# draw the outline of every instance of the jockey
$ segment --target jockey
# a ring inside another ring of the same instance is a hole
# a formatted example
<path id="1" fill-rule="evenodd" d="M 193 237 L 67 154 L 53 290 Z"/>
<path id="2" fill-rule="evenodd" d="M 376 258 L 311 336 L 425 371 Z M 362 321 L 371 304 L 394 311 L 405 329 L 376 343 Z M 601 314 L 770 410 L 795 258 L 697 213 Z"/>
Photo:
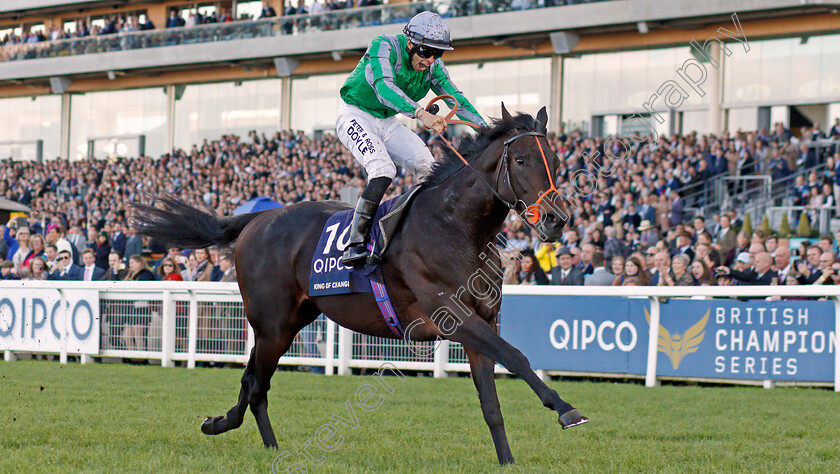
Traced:
<path id="1" fill-rule="evenodd" d="M 354 266 L 365 262 L 370 254 L 365 246 L 374 216 L 382 198 L 396 175 L 396 163 L 421 180 L 431 171 L 434 159 L 423 140 L 393 117 L 398 113 L 421 121 L 424 126 L 440 133 L 446 128 L 445 118 L 427 112 L 418 102 L 432 89 L 438 94 L 450 94 L 459 102 L 458 117 L 484 127 L 485 122 L 475 109 L 451 81 L 441 58 L 444 52 L 452 49 L 448 25 L 434 12 L 422 12 L 412 18 L 403 31 L 404 35 L 384 35 L 374 38 L 361 60 L 342 86 L 340 93 L 343 103 L 339 109 L 336 124 L 337 136 L 367 172 L 368 182 L 355 208 L 349 245 L 343 256 L 342 263 L 347 266 Z"/>

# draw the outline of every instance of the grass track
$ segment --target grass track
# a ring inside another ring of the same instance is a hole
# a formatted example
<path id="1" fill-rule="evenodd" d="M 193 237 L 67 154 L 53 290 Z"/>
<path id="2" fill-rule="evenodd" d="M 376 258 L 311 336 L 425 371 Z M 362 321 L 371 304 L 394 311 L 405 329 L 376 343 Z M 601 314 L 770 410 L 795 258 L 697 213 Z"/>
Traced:
<path id="1" fill-rule="evenodd" d="M 522 380 L 497 380 L 509 440 L 517 463 L 503 472 L 710 471 L 840 472 L 840 394 L 822 389 L 765 389 L 749 387 L 664 386 L 652 390 L 633 384 L 554 382 L 549 384 L 592 420 L 589 424 L 563 432 L 552 413 L 544 408 Z M 198 427 L 205 416 L 225 413 L 237 399 L 241 370 L 220 369 L 168 369 L 119 365 L 59 365 L 55 361 L 0 362 L 0 472 L 47 472 L 183 471 L 268 472 L 278 452 L 263 449 L 253 417 L 249 411 L 242 428 L 213 438 L 201 434 Z M 482 417 L 471 380 L 464 378 L 451 379 L 409 378 L 402 382 L 390 377 L 394 390 L 374 412 L 361 411 L 353 402 L 359 430 L 337 425 L 345 440 L 336 451 L 325 454 L 322 466 L 306 465 L 311 472 L 491 472 L 499 469 L 488 431 Z M 301 373 L 277 372 L 269 396 L 269 411 L 281 451 L 295 451 L 293 442 L 304 443 L 334 414 L 347 418 L 346 400 L 352 400 L 357 387 L 372 381 L 369 377 L 326 377 Z M 305 459 L 295 452 L 278 466 L 283 469 Z"/>

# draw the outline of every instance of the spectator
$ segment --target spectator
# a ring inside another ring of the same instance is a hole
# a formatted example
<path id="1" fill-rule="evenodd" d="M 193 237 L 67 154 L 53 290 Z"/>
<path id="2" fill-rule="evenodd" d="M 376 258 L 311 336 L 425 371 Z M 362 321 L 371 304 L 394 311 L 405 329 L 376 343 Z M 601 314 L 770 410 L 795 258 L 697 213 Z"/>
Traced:
<path id="1" fill-rule="evenodd" d="M 16 280 L 21 279 L 12 271 L 15 270 L 15 266 L 13 262 L 7 260 L 0 262 L 0 280 Z"/>
<path id="2" fill-rule="evenodd" d="M 616 276 L 606 270 L 605 266 L 606 262 L 604 254 L 599 251 L 595 251 L 592 256 L 592 261 L 594 268 L 593 273 L 585 277 L 584 284 L 587 286 L 610 286 Z M 614 267 L 617 261 L 623 261 L 623 257 L 615 257 L 613 261 L 613 265 Z"/>
<path id="3" fill-rule="evenodd" d="M 530 250 L 522 252 L 522 268 L 519 279 L 521 285 L 548 285 L 549 281 L 547 277 L 538 262 L 534 252 Z"/>
<path id="4" fill-rule="evenodd" d="M 623 257 L 615 257 L 610 263 L 611 268 L 610 269 L 610 273 L 613 275 L 614 279 L 624 276 L 624 272 L 625 260 Z"/>
<path id="5" fill-rule="evenodd" d="M 122 338 L 126 349 L 130 351 L 140 351 L 145 350 L 145 333 L 150 323 L 151 315 L 148 301 L 134 301 L 131 309 L 125 322 Z M 140 256 L 136 255 L 129 258 L 129 270 L 125 277 L 125 281 L 156 281 L 154 275 L 148 267 L 146 261 Z"/>
<path id="6" fill-rule="evenodd" d="M 219 253 L 219 267 L 223 273 L 220 282 L 237 282 L 236 270 L 234 266 L 234 254 L 227 250 Z M 547 284 L 547 282 L 543 284 Z"/>
<path id="7" fill-rule="evenodd" d="M 190 256 L 194 256 L 195 260 L 189 259 L 187 265 L 187 275 L 185 280 L 190 281 L 211 281 L 212 269 L 212 265 L 209 260 L 209 251 L 205 248 L 198 248 Z"/>
<path id="8" fill-rule="evenodd" d="M 53 244 L 48 244 L 45 248 L 43 257 L 48 268 L 50 271 L 56 263 L 58 256 L 58 251 L 57 247 Z"/>
<path id="9" fill-rule="evenodd" d="M 110 238 L 112 250 L 118 252 L 122 255 L 125 254 L 127 237 L 123 231 L 122 224 L 117 222 L 112 225 L 112 234 Z"/>
<path id="10" fill-rule="evenodd" d="M 157 271 L 157 273 L 162 281 L 184 281 L 180 273 L 178 264 L 172 257 L 164 257 Z"/>
<path id="11" fill-rule="evenodd" d="M 133 256 L 138 255 L 142 255 L 143 249 L 143 244 L 142 237 L 136 233 L 136 229 L 132 226 L 127 229 L 127 237 L 125 249 L 126 253 L 124 258 L 128 259 Z"/>
<path id="12" fill-rule="evenodd" d="M 185 21 L 182 17 L 180 13 L 177 8 L 172 8 L 168 19 L 166 23 L 166 28 L 172 28 L 181 27 L 185 26 Z"/>
<path id="13" fill-rule="evenodd" d="M 108 256 L 108 260 L 109 268 L 101 278 L 102 281 L 120 281 L 125 279 L 127 273 L 123 263 L 121 254 L 115 251 L 111 251 Z"/>
<path id="14" fill-rule="evenodd" d="M 691 263 L 691 272 L 690 272 L 694 279 L 695 285 L 700 286 L 710 286 L 715 285 L 711 274 L 705 263 L 701 260 L 696 260 Z"/>
<path id="15" fill-rule="evenodd" d="M 578 266 L 581 270 L 584 276 L 588 275 L 593 273 L 594 269 L 592 265 L 591 260 L 593 254 L 596 249 L 594 245 L 589 243 L 582 246 L 581 253 L 581 261 Z"/>
<path id="16" fill-rule="evenodd" d="M 107 271 L 95 264 L 95 255 L 93 249 L 86 249 L 82 254 L 83 268 L 83 281 L 100 281 L 105 275 Z"/>
<path id="17" fill-rule="evenodd" d="M 692 248 L 691 243 L 691 235 L 687 231 L 683 231 L 678 234 L 676 242 L 677 248 L 677 254 L 684 255 L 688 257 L 689 262 L 694 260 L 695 252 Z"/>
<path id="18" fill-rule="evenodd" d="M 617 238 L 615 228 L 611 226 L 607 226 L 605 229 L 606 239 L 603 252 L 606 260 L 610 263 L 616 257 L 626 257 L 629 252 L 626 243 Z"/>
<path id="19" fill-rule="evenodd" d="M 651 246 L 656 244 L 660 240 L 660 236 L 658 231 L 652 227 L 650 220 L 642 220 L 638 228 L 638 231 L 641 232 L 640 239 L 640 245 L 645 246 Z"/>
<path id="20" fill-rule="evenodd" d="M 769 253 L 765 252 L 761 252 L 756 256 L 755 265 L 755 269 L 744 271 L 732 270 L 726 267 L 720 267 L 719 271 L 730 275 L 735 279 L 749 285 L 769 285 L 778 283 L 778 274 L 772 271 L 773 260 Z"/>
<path id="21" fill-rule="evenodd" d="M 541 267 L 544 272 L 550 272 L 551 269 L 557 265 L 556 256 L 557 244 L 551 243 L 541 243 L 535 254 Z"/>
<path id="22" fill-rule="evenodd" d="M 675 255 L 671 261 L 671 268 L 673 275 L 664 275 L 664 283 L 669 286 L 694 286 L 695 282 L 693 276 L 688 270 L 690 263 L 690 259 L 686 254 Z"/>
<path id="23" fill-rule="evenodd" d="M 669 251 L 658 251 L 654 258 L 654 273 L 650 279 L 650 284 L 656 286 L 662 286 L 666 285 L 666 279 L 669 279 L 673 281 L 673 275 L 671 271 L 671 257 Z"/>
<path id="24" fill-rule="evenodd" d="M 101 232 L 96 237 L 96 239 L 91 248 L 94 252 L 95 258 L 95 265 L 100 268 L 108 267 L 108 256 L 111 251 L 111 247 L 108 236 L 106 232 Z"/>
<path id="25" fill-rule="evenodd" d="M 639 286 L 649 285 L 649 276 L 642 265 L 640 260 L 636 257 L 632 256 L 626 260 L 623 280 L 619 283 L 613 282 L 613 285 L 618 286 L 630 286 L 632 285 Z"/>
<path id="26" fill-rule="evenodd" d="M 49 275 L 49 280 L 80 281 L 83 279 L 83 275 L 82 268 L 72 262 L 72 257 L 70 252 L 66 251 L 60 251 L 57 262 Z"/>
<path id="27" fill-rule="evenodd" d="M 273 7 L 271 6 L 269 1 L 264 1 L 263 3 L 263 7 L 259 19 L 265 18 L 269 18 L 277 16 L 275 11 Z"/>
<path id="28" fill-rule="evenodd" d="M 27 275 L 24 279 L 27 280 L 45 280 L 49 279 L 49 273 L 48 269 L 47 264 L 43 257 L 34 257 L 30 263 L 29 269 Z"/>
<path id="29" fill-rule="evenodd" d="M 46 245 L 45 240 L 40 234 L 35 234 L 30 237 L 29 241 L 30 251 L 26 257 L 23 262 L 23 267 L 28 268 L 31 261 L 34 257 L 42 257 L 44 254 Z"/>
<path id="30" fill-rule="evenodd" d="M 557 252 L 557 258 L 558 266 L 552 268 L 550 273 L 551 277 L 551 285 L 575 286 L 584 284 L 584 276 L 582 272 L 579 268 L 572 265 L 571 250 L 567 247 L 561 247 Z"/>
<path id="31" fill-rule="evenodd" d="M 520 283 L 519 276 L 521 269 L 521 261 L 516 251 L 505 251 L 507 250 L 501 252 L 501 257 L 504 270 L 503 281 L 503 285 L 516 285 Z"/>
<path id="32" fill-rule="evenodd" d="M 18 227 L 15 237 L 16 244 L 11 259 L 15 265 L 16 272 L 20 272 L 24 267 L 24 262 L 30 253 L 29 243 L 31 235 L 28 227 Z M 10 244 L 10 252 L 13 247 Z"/>

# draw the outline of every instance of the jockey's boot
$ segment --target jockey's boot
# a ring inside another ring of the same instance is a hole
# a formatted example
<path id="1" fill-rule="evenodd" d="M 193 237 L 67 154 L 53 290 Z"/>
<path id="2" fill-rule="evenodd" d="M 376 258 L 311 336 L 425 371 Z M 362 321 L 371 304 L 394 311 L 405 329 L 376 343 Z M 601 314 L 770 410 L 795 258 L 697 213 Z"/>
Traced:
<path id="1" fill-rule="evenodd" d="M 382 198 L 393 180 L 387 177 L 378 177 L 372 179 L 367 185 L 357 203 L 351 227 L 350 242 L 342 257 L 342 265 L 350 267 L 366 263 L 371 254 L 366 245 L 373 220 Z"/>
<path id="2" fill-rule="evenodd" d="M 371 253 L 366 246 L 367 239 L 372 226 L 373 218 L 378 208 L 378 203 L 360 197 L 355 209 L 351 230 L 350 242 L 342 257 L 342 265 L 349 267 L 364 264 Z"/>

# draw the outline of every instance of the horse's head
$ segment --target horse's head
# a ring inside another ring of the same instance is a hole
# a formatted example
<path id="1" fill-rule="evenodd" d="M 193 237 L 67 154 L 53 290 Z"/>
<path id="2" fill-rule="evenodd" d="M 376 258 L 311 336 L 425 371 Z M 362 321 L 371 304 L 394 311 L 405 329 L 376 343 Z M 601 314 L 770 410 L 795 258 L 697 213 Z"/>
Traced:
<path id="1" fill-rule="evenodd" d="M 516 128 L 511 130 L 504 135 L 502 158 L 499 169 L 498 192 L 512 203 L 516 204 L 515 209 L 523 219 L 535 230 L 542 241 L 554 242 L 562 235 L 562 231 L 569 217 L 566 207 L 566 202 L 557 191 L 554 185 L 557 166 L 557 160 L 546 139 L 547 111 L 542 107 L 528 128 L 521 116 L 514 119 L 502 103 L 502 122 L 521 122 Z"/>

